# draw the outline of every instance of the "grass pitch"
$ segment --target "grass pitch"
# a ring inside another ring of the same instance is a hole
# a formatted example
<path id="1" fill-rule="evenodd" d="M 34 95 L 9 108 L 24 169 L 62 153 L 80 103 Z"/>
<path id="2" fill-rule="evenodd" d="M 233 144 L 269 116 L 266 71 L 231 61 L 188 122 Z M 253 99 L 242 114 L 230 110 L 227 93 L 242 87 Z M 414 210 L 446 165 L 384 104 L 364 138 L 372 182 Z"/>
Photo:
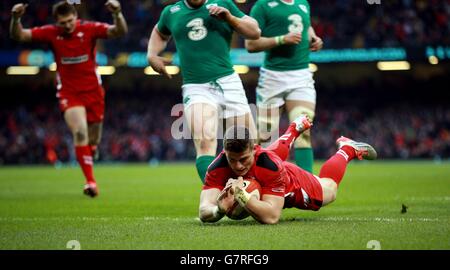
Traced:
<path id="1" fill-rule="evenodd" d="M 339 188 L 337 201 L 317 212 L 285 209 L 279 225 L 260 225 L 251 218 L 240 221 L 233 221 L 226 218 L 215 224 L 202 224 L 197 218 L 198 205 L 201 186 L 193 164 L 170 164 L 153 167 L 142 165 L 97 165 L 95 171 L 100 189 L 100 197 L 93 199 L 82 195 L 83 178 L 79 167 L 57 169 L 50 167 L 0 167 L 0 249 L 65 249 L 68 241 L 77 240 L 83 249 L 175 249 L 179 250 L 212 249 L 241 249 L 260 250 L 283 249 L 366 249 L 370 240 L 379 241 L 381 249 L 450 249 L 450 163 L 437 164 L 430 162 L 355 162 L 349 165 L 346 175 Z M 406 213 L 401 214 L 402 204 L 408 206 Z M 320 163 L 314 169 L 318 172 Z"/>

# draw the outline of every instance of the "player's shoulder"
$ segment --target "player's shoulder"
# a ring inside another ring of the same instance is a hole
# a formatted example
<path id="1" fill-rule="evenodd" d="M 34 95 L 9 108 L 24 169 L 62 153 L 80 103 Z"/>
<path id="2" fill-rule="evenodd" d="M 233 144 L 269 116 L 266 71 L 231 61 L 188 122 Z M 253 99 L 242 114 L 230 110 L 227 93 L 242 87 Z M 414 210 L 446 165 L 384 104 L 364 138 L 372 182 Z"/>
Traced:
<path id="1" fill-rule="evenodd" d="M 259 147 L 255 149 L 256 151 L 256 157 L 255 164 L 258 169 L 263 169 L 268 170 L 273 172 L 277 172 L 280 171 L 281 167 L 281 159 L 272 151 L 264 149 L 260 147 Z"/>
<path id="2" fill-rule="evenodd" d="M 56 32 L 58 31 L 58 27 L 54 24 L 45 24 L 47 25 L 38 26 L 34 27 L 34 29 L 38 29 L 51 32 Z"/>
<path id="3" fill-rule="evenodd" d="M 105 24 L 105 23 L 97 21 L 83 20 L 78 20 L 77 23 L 77 27 L 81 28 L 82 29 L 87 29 L 99 26 Z"/>
<path id="4" fill-rule="evenodd" d="M 279 1 L 273 0 L 258 0 L 254 5 L 254 7 L 265 8 L 273 8 L 279 5 L 280 4 Z"/>
<path id="5" fill-rule="evenodd" d="M 178 13 L 186 8 L 185 3 L 184 5 L 183 1 L 178 1 L 169 5 L 168 5 L 163 9 L 162 14 L 170 15 Z"/>

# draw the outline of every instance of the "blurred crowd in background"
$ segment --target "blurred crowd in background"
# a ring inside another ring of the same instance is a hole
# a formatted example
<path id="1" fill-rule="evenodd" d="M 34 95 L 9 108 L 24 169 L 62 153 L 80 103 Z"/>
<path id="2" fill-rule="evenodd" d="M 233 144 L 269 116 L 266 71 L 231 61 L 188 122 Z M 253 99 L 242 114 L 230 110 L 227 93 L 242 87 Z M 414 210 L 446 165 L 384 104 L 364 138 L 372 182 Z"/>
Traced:
<path id="1" fill-rule="evenodd" d="M 450 1 L 446 0 L 382 0 L 380 5 L 371 5 L 363 0 L 321 0 L 319 1 L 310 1 L 312 24 L 317 34 L 324 40 L 325 48 L 357 48 L 380 47 L 413 47 L 427 45 L 450 45 Z M 129 32 L 126 37 L 112 41 L 105 41 L 100 50 L 110 55 L 125 51 L 145 51 L 150 34 L 159 17 L 162 10 L 167 4 L 177 2 L 173 0 L 128 0 L 122 1 L 122 9 L 129 26 Z M 54 22 L 51 13 L 51 5 L 58 1 L 42 0 L 30 1 L 26 14 L 21 21 L 25 27 L 37 26 Z M 112 23 L 112 17 L 103 6 L 105 1 L 83 1 L 79 8 L 80 18 Z M 0 30 L 0 35 L 2 39 L 2 49 L 17 49 L 19 45 L 8 38 L 8 29 L 11 7 L 19 0 L 4 0 L 0 2 L 1 10 L 0 16 L 2 23 Z M 237 6 L 248 15 L 255 1 L 251 0 Z M 242 39 L 237 39 L 233 45 L 239 47 L 243 45 Z"/>
<path id="2" fill-rule="evenodd" d="M 396 158 L 400 159 L 431 158 L 437 160 L 450 158 L 450 110 L 448 94 L 441 94 L 448 90 L 448 75 L 444 74 L 438 82 L 430 85 L 427 79 L 421 81 L 392 79 L 392 83 L 376 82 L 361 83 L 353 92 L 347 87 L 334 88 L 320 83 L 316 85 L 318 101 L 312 136 L 315 158 L 325 159 L 335 152 L 335 139 L 342 135 L 364 140 L 374 145 L 382 159 Z M 310 1 L 312 13 L 312 24 L 317 34 L 323 38 L 326 48 L 412 47 L 438 44 L 450 45 L 450 0 L 382 0 L 382 5 L 369 5 L 367 1 L 335 0 Z M 195 154 L 192 140 L 175 140 L 171 134 L 171 127 L 176 118 L 170 115 L 171 106 L 181 102 L 179 89 L 162 89 L 156 94 L 157 98 L 138 91 L 141 78 L 131 81 L 137 93 L 127 93 L 113 85 L 108 88 L 104 129 L 100 150 L 100 162 L 140 161 L 156 164 L 160 161 L 173 161 L 194 160 Z M 0 164 L 65 163 L 74 162 L 72 138 L 57 107 L 54 86 L 48 84 L 45 90 L 39 89 L 33 92 L 27 92 L 27 86 L 13 86 L 3 91 L 16 95 L 10 100 L 6 97 L 0 101 Z M 112 56 L 121 51 L 146 51 L 148 38 L 164 6 L 175 1 L 151 0 L 122 0 L 122 6 L 130 31 L 125 38 L 100 43 L 100 50 Z M 12 50 L 26 48 L 50 48 L 40 44 L 18 44 L 9 38 L 8 31 L 11 6 L 20 1 L 4 0 L 0 2 L 0 34 L 2 41 L 0 50 Z M 41 0 L 30 2 L 22 22 L 25 27 L 35 26 L 53 22 L 51 15 L 51 5 L 57 1 Z M 83 1 L 79 7 L 80 17 L 92 20 L 112 22 L 111 16 L 103 6 L 105 1 Z M 237 5 L 247 14 L 255 1 Z M 280 129 L 281 133 L 286 129 L 288 122 L 284 115 Z M 242 40 L 236 39 L 233 46 L 242 46 Z M 248 95 L 254 92 L 254 86 L 247 88 Z M 39 95 L 42 91 L 46 93 L 46 98 Z M 430 93 L 441 93 L 431 97 Z M 412 103 L 411 95 L 416 95 Z M 39 81 L 43 77 L 34 77 Z"/>
<path id="3" fill-rule="evenodd" d="M 319 103 L 312 133 L 315 158 L 326 159 L 336 151 L 335 140 L 342 135 L 366 141 L 374 145 L 381 159 L 408 159 L 423 158 L 439 160 L 450 158 L 450 106 L 440 105 L 427 105 L 417 106 L 405 103 L 387 105 L 374 109 L 361 110 L 365 105 L 355 106 L 349 98 L 346 103 L 340 101 L 336 107 Z M 173 123 L 178 118 L 170 115 L 172 106 L 178 102 L 177 95 L 168 91 L 166 96 L 159 92 L 158 97 L 111 93 L 107 99 L 106 111 L 102 141 L 100 145 L 100 162 L 115 162 L 132 161 L 156 163 L 162 161 L 183 161 L 196 159 L 192 140 L 178 140 L 173 138 L 171 131 Z M 14 110 L 0 110 L 0 164 L 16 164 L 74 162 L 72 137 L 56 105 L 56 101 L 20 107 Z M 280 132 L 284 132 L 289 123 L 284 114 L 280 126 Z M 332 100 L 331 95 L 322 99 Z"/>

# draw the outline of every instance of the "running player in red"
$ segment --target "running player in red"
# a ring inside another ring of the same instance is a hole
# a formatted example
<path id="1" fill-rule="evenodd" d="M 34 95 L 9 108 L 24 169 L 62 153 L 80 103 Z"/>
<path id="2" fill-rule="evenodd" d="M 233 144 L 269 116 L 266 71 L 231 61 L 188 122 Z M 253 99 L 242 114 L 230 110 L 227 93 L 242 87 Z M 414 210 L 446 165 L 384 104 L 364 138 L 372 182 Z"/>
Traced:
<path id="1" fill-rule="evenodd" d="M 121 4 L 115 0 L 110 0 L 105 3 L 106 8 L 111 12 L 114 20 L 114 26 L 105 23 L 84 21 L 77 18 L 77 12 L 74 6 L 64 1 L 56 3 L 53 7 L 53 14 L 56 24 L 27 29 L 22 26 L 20 19 L 24 15 L 27 4 L 17 4 L 13 6 L 10 28 L 10 34 L 13 39 L 22 42 L 45 42 L 51 44 L 57 66 L 56 80 L 57 84 L 57 96 L 59 100 L 59 106 L 64 115 L 65 120 L 73 135 L 76 155 L 86 180 L 86 184 L 84 188 L 84 194 L 93 197 L 98 196 L 98 190 L 93 171 L 93 158 L 97 151 L 97 146 L 100 142 L 104 112 L 104 90 L 101 83 L 101 78 L 96 69 L 96 40 L 100 38 L 104 39 L 120 37 L 126 34 L 128 30 L 126 22 L 121 12 Z"/>
<path id="2" fill-rule="evenodd" d="M 249 136 L 249 132 L 245 127 L 235 126 L 226 131 L 224 141 L 224 149 L 209 167 L 200 197 L 199 216 L 203 222 L 215 222 L 222 218 L 236 200 L 244 208 L 258 221 L 265 224 L 274 224 L 278 222 L 283 208 L 295 208 L 318 211 L 321 207 L 333 202 L 336 198 L 337 188 L 343 177 L 348 163 L 356 157 L 360 159 L 375 159 L 377 154 L 373 147 L 368 144 L 354 141 L 345 137 L 341 137 L 336 141 L 339 149 L 336 154 L 326 161 L 322 167 L 318 177 L 285 160 L 288 158 L 290 148 L 295 139 L 303 132 L 309 129 L 313 125 L 308 117 L 304 115 L 297 118 L 289 127 L 285 134 L 266 149 L 254 144 Z M 252 196 L 243 189 L 243 179 L 255 179 L 260 183 L 262 190 L 261 199 Z"/>

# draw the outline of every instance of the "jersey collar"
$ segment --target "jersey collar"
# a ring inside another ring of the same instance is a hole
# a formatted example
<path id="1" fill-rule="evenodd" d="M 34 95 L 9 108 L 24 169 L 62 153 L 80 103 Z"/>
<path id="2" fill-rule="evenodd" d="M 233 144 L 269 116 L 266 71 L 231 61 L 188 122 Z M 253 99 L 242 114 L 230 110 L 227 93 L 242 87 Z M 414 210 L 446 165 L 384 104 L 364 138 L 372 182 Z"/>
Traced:
<path id="1" fill-rule="evenodd" d="M 294 5 L 295 4 L 295 0 L 291 0 L 293 1 L 290 3 L 286 2 L 282 0 L 280 0 L 278 1 L 286 5 Z"/>
<path id="2" fill-rule="evenodd" d="M 198 8 L 195 8 L 190 5 L 187 1 L 188 0 L 183 0 L 184 3 L 187 8 L 192 10 L 199 9 L 203 6 L 209 1 L 207 0 L 203 3 L 203 5 Z"/>
<path id="3" fill-rule="evenodd" d="M 73 32 L 69 34 L 64 33 L 63 29 L 55 24 L 54 25 L 56 26 L 58 33 L 58 35 L 64 35 L 66 37 L 70 37 L 77 33 L 77 29 L 78 31 L 80 24 L 81 26 L 81 19 L 77 19 L 76 22 L 75 27 Z"/>

